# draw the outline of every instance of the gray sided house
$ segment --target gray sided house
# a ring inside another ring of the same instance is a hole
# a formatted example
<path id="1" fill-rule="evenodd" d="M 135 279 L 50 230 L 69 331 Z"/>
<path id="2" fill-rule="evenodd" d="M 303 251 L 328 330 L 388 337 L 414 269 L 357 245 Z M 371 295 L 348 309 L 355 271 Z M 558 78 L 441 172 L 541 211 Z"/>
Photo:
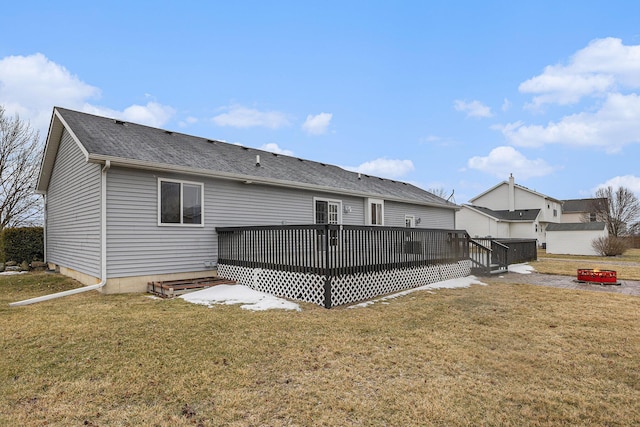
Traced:
<path id="1" fill-rule="evenodd" d="M 45 256 L 49 265 L 89 286 L 106 280 L 105 293 L 143 292 L 150 281 L 216 276 L 219 264 L 218 227 L 232 227 L 307 224 L 334 224 L 348 226 L 414 227 L 418 229 L 454 229 L 456 205 L 408 183 L 351 172 L 336 166 L 183 134 L 60 108 L 54 108 L 36 191 L 45 196 Z"/>

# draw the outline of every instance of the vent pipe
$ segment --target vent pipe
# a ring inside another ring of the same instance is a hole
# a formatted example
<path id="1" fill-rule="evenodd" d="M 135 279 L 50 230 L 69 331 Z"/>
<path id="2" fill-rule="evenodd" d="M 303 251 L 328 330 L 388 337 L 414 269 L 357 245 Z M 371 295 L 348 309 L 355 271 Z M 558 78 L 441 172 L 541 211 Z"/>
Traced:
<path id="1" fill-rule="evenodd" d="M 256 166 L 260 167 L 258 166 L 262 165 L 260 163 L 260 155 L 256 155 Z"/>

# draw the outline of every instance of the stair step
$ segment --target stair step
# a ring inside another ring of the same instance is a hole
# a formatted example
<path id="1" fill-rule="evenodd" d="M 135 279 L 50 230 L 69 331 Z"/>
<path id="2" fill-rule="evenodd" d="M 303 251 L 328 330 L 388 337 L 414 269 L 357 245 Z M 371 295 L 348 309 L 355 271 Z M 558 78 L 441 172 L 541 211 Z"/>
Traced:
<path id="1" fill-rule="evenodd" d="M 236 281 L 227 279 L 220 277 L 208 277 L 204 278 L 179 280 L 164 281 L 148 282 L 147 291 L 148 292 L 163 298 L 171 298 L 186 293 L 207 288 L 213 286 L 223 284 L 236 284 Z"/>

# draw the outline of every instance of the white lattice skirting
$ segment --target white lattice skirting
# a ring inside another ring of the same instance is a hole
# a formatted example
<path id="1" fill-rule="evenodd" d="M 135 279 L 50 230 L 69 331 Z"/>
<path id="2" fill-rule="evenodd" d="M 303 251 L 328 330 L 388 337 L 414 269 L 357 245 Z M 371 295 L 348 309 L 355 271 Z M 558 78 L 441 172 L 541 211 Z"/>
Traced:
<path id="1" fill-rule="evenodd" d="M 331 286 L 331 307 L 366 300 L 379 296 L 445 280 L 469 276 L 471 269 L 471 260 L 464 260 L 456 263 L 433 265 L 407 269 L 392 270 L 334 277 Z M 223 277 L 234 280 L 238 283 L 259 291 L 282 297 L 309 302 L 324 306 L 324 289 L 325 277 L 321 275 L 244 267 L 224 264 L 219 264 L 218 269 L 218 274 Z"/>

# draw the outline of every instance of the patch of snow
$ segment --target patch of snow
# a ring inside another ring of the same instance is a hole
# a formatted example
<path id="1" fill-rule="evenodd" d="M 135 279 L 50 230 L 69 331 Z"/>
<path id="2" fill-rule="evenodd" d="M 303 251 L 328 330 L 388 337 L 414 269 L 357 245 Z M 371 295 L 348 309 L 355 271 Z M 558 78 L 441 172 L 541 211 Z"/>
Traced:
<path id="1" fill-rule="evenodd" d="M 301 310 L 298 304 L 278 297 L 254 290 L 242 285 L 218 285 L 205 289 L 185 294 L 179 297 L 190 303 L 205 305 L 211 307 L 217 304 L 242 304 L 241 309 L 260 311 L 272 309 Z M 421 286 L 350 306 L 349 308 L 364 307 L 378 303 L 389 304 L 389 300 L 418 291 L 426 291 L 432 294 L 434 289 L 448 289 L 465 288 L 475 284 L 486 285 L 474 276 L 470 276 L 462 278 L 452 279 Z"/>
<path id="2" fill-rule="evenodd" d="M 522 274 L 530 274 L 536 270 L 531 266 L 526 263 L 522 263 L 520 264 L 513 264 L 508 266 L 508 271 L 511 272 Z"/>
<path id="3" fill-rule="evenodd" d="M 417 291 L 426 291 L 430 293 L 435 289 L 447 289 L 466 288 L 474 284 L 481 285 L 487 285 L 480 281 L 474 276 L 468 276 L 466 277 L 452 279 L 433 283 L 410 289 L 376 299 L 349 306 L 349 308 L 360 308 L 369 306 L 378 302 L 385 304 L 388 304 L 387 300 L 396 298 L 402 296 L 404 296 Z"/>
<path id="4" fill-rule="evenodd" d="M 274 296 L 269 294 L 253 290 L 246 286 L 242 285 L 219 285 L 179 296 L 186 301 L 211 307 L 217 304 L 241 304 L 242 309 L 258 311 L 262 311 L 272 309 L 301 310 L 298 304 Z"/>
<path id="5" fill-rule="evenodd" d="M 25 271 L 6 271 L 4 272 L 0 272 L 0 275 L 12 275 L 28 273 Z"/>

